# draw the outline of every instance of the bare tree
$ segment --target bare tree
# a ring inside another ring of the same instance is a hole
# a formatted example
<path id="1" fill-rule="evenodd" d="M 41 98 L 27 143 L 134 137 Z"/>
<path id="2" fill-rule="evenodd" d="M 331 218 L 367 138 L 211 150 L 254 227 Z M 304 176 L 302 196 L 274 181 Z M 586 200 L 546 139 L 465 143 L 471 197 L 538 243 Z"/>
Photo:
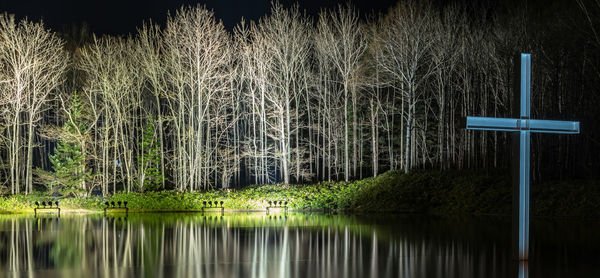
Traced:
<path id="1" fill-rule="evenodd" d="M 407 173 L 411 167 L 411 146 L 414 142 L 412 133 L 414 126 L 416 106 L 424 92 L 422 86 L 434 69 L 428 61 L 431 49 L 434 41 L 431 39 L 432 15 L 427 5 L 417 3 L 412 1 L 399 3 L 390 13 L 386 19 L 380 37 L 383 52 L 379 62 L 383 70 L 395 81 L 391 84 L 400 90 L 408 107 L 405 111 L 406 117 L 406 132 L 404 166 Z"/>
<path id="2" fill-rule="evenodd" d="M 139 30 L 136 42 L 137 50 L 134 56 L 136 60 L 136 64 L 141 70 L 145 80 L 144 84 L 147 88 L 147 90 L 153 97 L 157 122 L 158 139 L 160 147 L 160 164 L 162 176 L 162 188 L 165 188 L 165 162 L 164 131 L 163 126 L 164 118 L 162 108 L 161 100 L 167 93 L 168 88 L 168 83 L 166 79 L 165 66 L 165 62 L 162 57 L 165 53 L 161 31 L 159 26 L 151 23 L 142 25 L 144 26 Z"/>
<path id="3" fill-rule="evenodd" d="M 211 107 L 215 102 L 215 97 L 230 89 L 228 81 L 229 74 L 227 65 L 230 61 L 230 37 L 227 33 L 222 23 L 217 21 L 213 13 L 202 6 L 191 8 L 181 8 L 173 17 L 169 17 L 164 33 L 164 40 L 167 74 L 172 83 L 171 92 L 167 97 L 175 131 L 173 138 L 176 144 L 175 161 L 176 180 L 180 190 L 194 190 L 201 187 L 207 189 L 210 185 L 210 175 L 215 169 L 214 160 L 215 150 L 220 146 L 214 140 L 214 126 L 211 128 L 211 121 L 219 119 L 220 115 L 214 115 Z"/>
<path id="4" fill-rule="evenodd" d="M 131 126 L 133 122 L 133 107 L 138 104 L 135 100 L 136 82 L 134 73 L 132 73 L 131 60 L 129 51 L 132 47 L 131 42 L 118 38 L 105 37 L 100 39 L 94 38 L 94 42 L 80 51 L 78 59 L 78 68 L 87 74 L 84 89 L 85 98 L 96 104 L 102 104 L 97 108 L 92 108 L 103 120 L 102 124 L 96 127 L 101 139 L 102 156 L 100 160 L 102 171 L 103 190 L 106 194 L 111 177 L 114 192 L 117 185 L 121 181 L 127 184 L 126 191 L 131 190 L 135 174 L 135 167 L 133 161 L 134 141 L 132 141 L 135 137 L 131 130 Z"/>
<path id="5" fill-rule="evenodd" d="M 438 108 L 436 115 L 438 121 L 437 126 L 437 160 L 438 166 L 442 169 L 447 168 L 448 157 L 444 147 L 446 133 L 448 100 L 453 81 L 456 75 L 459 53 L 459 39 L 462 25 L 458 18 L 464 17 L 457 6 L 450 6 L 445 9 L 442 17 L 436 18 L 433 23 L 433 27 L 432 32 L 434 43 L 432 47 L 431 62 L 435 65 L 434 78 L 436 86 L 432 93 L 435 99 Z"/>
<path id="6" fill-rule="evenodd" d="M 356 10 L 351 6 L 345 6 L 339 5 L 336 11 L 328 12 L 324 11 L 320 13 L 318 25 L 318 33 L 316 40 L 325 55 L 326 54 L 330 62 L 334 65 L 339 77 L 339 81 L 342 85 L 344 96 L 344 178 L 347 182 L 350 177 L 349 145 L 348 141 L 349 117 L 349 107 L 348 102 L 350 97 L 352 98 L 353 148 L 353 175 L 356 175 L 356 170 L 358 162 L 358 122 L 357 109 L 359 98 L 357 88 L 358 85 L 360 69 L 362 65 L 361 60 L 367 48 L 368 42 L 363 26 L 359 21 L 359 16 Z"/>
<path id="7" fill-rule="evenodd" d="M 0 41 L 3 50 L 1 56 L 4 71 L 3 76 L 9 77 L 10 82 L 6 84 L 5 93 L 10 94 L 10 105 L 6 115 L 12 118 L 9 122 L 12 127 L 9 136 L 12 142 L 9 153 L 11 184 L 13 193 L 19 192 L 19 176 L 18 169 L 19 161 L 21 113 L 26 113 L 27 137 L 27 150 L 25 172 L 25 193 L 31 193 L 33 189 L 33 159 L 34 135 L 36 124 L 40 119 L 40 113 L 46 108 L 45 104 L 49 100 L 49 96 L 52 92 L 62 82 L 69 57 L 63 48 L 64 42 L 53 33 L 45 29 L 42 23 L 35 23 L 23 20 L 16 24 L 13 16 L 5 14 L 0 17 Z"/>
<path id="8" fill-rule="evenodd" d="M 259 86 L 263 86 L 268 108 L 266 123 L 271 131 L 268 135 L 278 143 L 278 151 L 276 155 L 279 159 L 281 166 L 281 175 L 285 184 L 290 183 L 291 158 L 292 152 L 295 152 L 295 176 L 298 181 L 304 174 L 304 169 L 301 165 L 304 158 L 301 158 L 303 151 L 299 143 L 300 129 L 298 110 L 299 99 L 304 88 L 302 81 L 307 68 L 304 66 L 307 60 L 310 45 L 309 41 L 311 24 L 307 18 L 301 14 L 297 6 L 288 11 L 279 5 L 274 4 L 270 17 L 264 18 L 254 30 L 253 41 L 254 45 L 253 52 L 262 56 L 255 57 L 255 61 L 259 63 L 263 79 L 259 81 Z M 295 148 L 292 149 L 291 139 L 295 134 L 296 140 Z"/>

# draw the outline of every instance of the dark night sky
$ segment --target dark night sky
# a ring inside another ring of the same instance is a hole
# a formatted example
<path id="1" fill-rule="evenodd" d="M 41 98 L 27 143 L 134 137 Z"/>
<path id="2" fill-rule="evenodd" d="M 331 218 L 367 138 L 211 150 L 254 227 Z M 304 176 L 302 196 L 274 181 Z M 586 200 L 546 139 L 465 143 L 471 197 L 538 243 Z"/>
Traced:
<path id="1" fill-rule="evenodd" d="M 270 0 L 137 0 L 102 0 L 98 1 L 78 0 L 0 0 L 0 11 L 15 14 L 18 18 L 26 17 L 35 20 L 43 19 L 48 26 L 56 31 L 62 30 L 63 26 L 76 25 L 86 22 L 94 33 L 101 34 L 126 34 L 134 31 L 140 26 L 142 22 L 151 19 L 156 22 L 163 23 L 169 10 L 173 11 L 184 5 L 194 5 L 198 3 L 204 4 L 208 8 L 214 10 L 217 17 L 222 19 L 227 29 L 231 30 L 243 17 L 247 19 L 256 20 L 262 16 L 270 10 Z M 334 7 L 339 3 L 346 3 L 346 0 L 311 0 L 307 1 L 287 0 L 283 0 L 279 2 L 289 7 L 297 1 L 302 9 L 306 9 L 309 14 L 316 15 L 321 7 Z M 364 13 L 377 12 L 384 12 L 398 0 L 355 0 L 351 2 Z"/>

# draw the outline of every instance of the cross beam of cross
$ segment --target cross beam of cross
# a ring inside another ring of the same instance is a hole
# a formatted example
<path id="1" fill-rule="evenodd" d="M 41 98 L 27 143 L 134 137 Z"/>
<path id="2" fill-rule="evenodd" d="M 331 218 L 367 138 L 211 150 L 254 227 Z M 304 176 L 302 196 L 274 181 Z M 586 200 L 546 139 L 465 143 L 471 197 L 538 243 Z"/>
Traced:
<path id="1" fill-rule="evenodd" d="M 517 102 L 515 106 L 514 118 L 467 117 L 466 124 L 466 129 L 477 130 L 502 131 L 514 132 L 513 139 L 513 213 L 513 255 L 520 260 L 528 260 L 529 246 L 529 207 L 530 175 L 530 133 L 534 132 L 541 133 L 576 134 L 580 133 L 579 122 L 530 119 L 530 105 L 531 95 L 530 91 L 531 83 L 531 54 L 522 53 L 515 62 L 517 79 L 520 75 L 520 81 L 515 81 L 516 91 L 520 91 L 520 96 L 515 94 Z"/>

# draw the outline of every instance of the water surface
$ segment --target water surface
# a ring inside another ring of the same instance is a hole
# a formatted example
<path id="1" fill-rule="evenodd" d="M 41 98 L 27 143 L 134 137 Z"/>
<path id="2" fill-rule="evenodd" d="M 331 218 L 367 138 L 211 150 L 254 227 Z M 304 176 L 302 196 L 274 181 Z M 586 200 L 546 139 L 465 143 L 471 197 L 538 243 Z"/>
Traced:
<path id="1" fill-rule="evenodd" d="M 600 277 L 600 226 L 597 221 L 537 219 L 531 223 L 531 258 L 528 264 L 519 266 L 510 256 L 510 218 L 500 217 L 448 218 L 418 215 L 363 215 L 276 213 L 207 213 L 203 214 L 151 214 L 67 215 L 58 218 L 54 215 L 24 216 L 0 215 L 0 275 L 9 277 L 461 277 Z"/>

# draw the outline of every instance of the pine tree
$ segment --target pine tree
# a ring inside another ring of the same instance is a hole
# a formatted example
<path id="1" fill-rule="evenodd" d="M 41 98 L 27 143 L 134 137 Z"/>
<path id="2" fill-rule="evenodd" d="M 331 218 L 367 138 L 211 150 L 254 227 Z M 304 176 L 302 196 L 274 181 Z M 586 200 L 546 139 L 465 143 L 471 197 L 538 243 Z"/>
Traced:
<path id="1" fill-rule="evenodd" d="M 85 165 L 85 151 L 77 139 L 83 134 L 86 126 L 85 122 L 82 116 L 82 105 L 76 92 L 69 104 L 68 118 L 62 128 L 61 140 L 58 142 L 53 154 L 49 156 L 52 167 L 54 171 L 53 176 L 54 176 L 53 183 L 62 186 L 61 190 L 75 190 L 79 191 L 83 190 L 85 195 L 85 182 L 88 175 Z"/>
<path id="2" fill-rule="evenodd" d="M 162 184 L 162 174 L 160 168 L 160 160 L 159 145 L 156 141 L 156 129 L 155 122 L 151 116 L 146 125 L 140 145 L 142 150 L 142 154 L 138 156 L 138 169 L 140 169 L 141 175 L 139 184 L 140 188 L 140 191 L 149 190 L 159 190 Z"/>

